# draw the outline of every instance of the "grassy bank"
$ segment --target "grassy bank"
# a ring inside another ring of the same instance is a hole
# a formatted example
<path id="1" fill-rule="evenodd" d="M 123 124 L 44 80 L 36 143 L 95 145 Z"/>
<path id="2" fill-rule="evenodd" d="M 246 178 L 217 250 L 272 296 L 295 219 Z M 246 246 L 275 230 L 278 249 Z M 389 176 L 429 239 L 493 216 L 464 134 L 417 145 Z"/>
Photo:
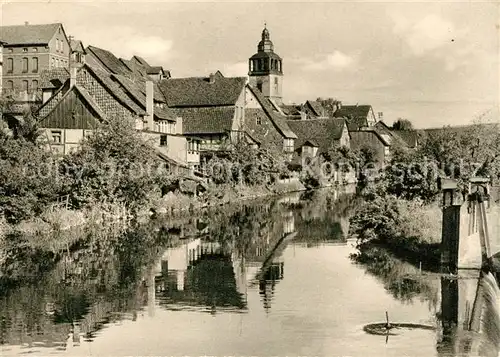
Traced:
<path id="1" fill-rule="evenodd" d="M 356 237 L 358 253 L 352 257 L 357 261 L 364 262 L 376 260 L 378 256 L 374 252 L 373 247 L 382 247 L 391 252 L 397 257 L 417 264 L 421 263 L 426 266 L 431 267 L 439 264 L 440 258 L 441 225 L 442 215 L 440 208 L 436 203 L 426 204 L 418 200 L 409 201 L 397 198 L 391 195 L 376 196 L 368 196 L 366 201 L 361 204 L 351 219 L 350 231 L 352 236 Z"/>
<path id="2" fill-rule="evenodd" d="M 287 183 L 279 183 L 267 186 L 227 185 L 215 185 L 202 195 L 198 196 L 183 194 L 179 192 L 171 192 L 160 198 L 153 199 L 143 207 L 142 211 L 132 212 L 125 205 L 117 203 L 96 203 L 79 210 L 72 210 L 61 208 L 48 210 L 41 215 L 15 224 L 9 224 L 4 220 L 0 220 L 0 246 L 4 246 L 15 240 L 16 245 L 49 252 L 56 254 L 61 251 L 69 249 L 87 236 L 88 229 L 92 227 L 99 227 L 103 229 L 110 227 L 127 227 L 133 219 L 139 218 L 143 221 L 149 219 L 152 213 L 160 215 L 173 215 L 188 211 L 192 212 L 211 207 L 216 207 L 248 200 L 304 190 L 304 186 L 298 181 Z M 0 253 L 0 263 L 3 257 Z"/>

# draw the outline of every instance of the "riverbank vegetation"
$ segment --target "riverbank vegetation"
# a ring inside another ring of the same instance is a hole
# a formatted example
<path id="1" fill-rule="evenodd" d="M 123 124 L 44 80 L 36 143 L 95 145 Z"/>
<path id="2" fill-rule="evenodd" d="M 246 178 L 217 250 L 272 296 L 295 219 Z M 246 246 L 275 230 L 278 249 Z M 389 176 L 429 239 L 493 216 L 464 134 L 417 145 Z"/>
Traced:
<path id="1" fill-rule="evenodd" d="M 12 124 L 10 128 L 2 121 L 0 132 L 0 236 L 26 234 L 35 235 L 67 229 L 76 225 L 103 223 L 109 215 L 119 219 L 147 217 L 151 214 L 167 214 L 177 211 L 198 209 L 261 196 L 305 189 L 297 177 L 291 178 L 282 153 L 264 149 L 253 150 L 242 144 L 233 148 L 230 155 L 223 151 L 206 159 L 205 164 L 206 176 L 209 180 L 190 178 L 167 169 L 164 161 L 159 158 L 155 150 L 135 129 L 132 124 L 117 118 L 111 118 L 95 130 L 91 136 L 85 138 L 79 149 L 63 157 L 47 150 L 45 142 L 33 116 L 27 113 L 23 120 Z"/>
<path id="2" fill-rule="evenodd" d="M 461 191 L 466 194 L 468 179 L 475 176 L 489 176 L 495 185 L 500 177 L 500 132 L 495 124 L 477 123 L 468 127 L 458 128 L 447 127 L 420 135 L 417 149 L 394 148 L 391 161 L 381 174 L 378 181 L 364 190 L 362 194 L 364 202 L 358 206 L 351 220 L 350 234 L 357 238 L 357 247 L 359 252 L 352 257 L 360 263 L 377 259 L 378 253 L 372 247 L 383 247 L 397 256 L 413 262 L 431 266 L 439 264 L 442 216 L 440 205 L 441 198 L 437 182 L 438 177 L 455 178 Z"/>

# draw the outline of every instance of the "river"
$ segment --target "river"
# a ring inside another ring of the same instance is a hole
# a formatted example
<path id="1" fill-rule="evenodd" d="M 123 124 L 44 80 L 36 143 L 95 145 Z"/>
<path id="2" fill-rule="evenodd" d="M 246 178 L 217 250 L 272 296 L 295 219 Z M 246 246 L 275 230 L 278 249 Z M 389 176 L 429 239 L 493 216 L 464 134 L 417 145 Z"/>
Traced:
<path id="1" fill-rule="evenodd" d="M 356 203 L 351 192 L 326 190 L 313 193 L 293 194 L 276 199 L 244 204 L 183 218 L 155 221 L 132 230 L 118 238 L 110 238 L 106 232 L 91 233 L 85 242 L 49 262 L 42 253 L 21 252 L 25 261 L 22 273 L 2 280 L 0 299 L 0 355 L 129 356 L 133 355 L 178 356 L 424 356 L 498 356 L 498 289 L 494 279 L 483 289 L 486 302 L 480 331 L 474 333 L 460 329 L 460 290 L 456 281 L 425 271 L 389 256 L 371 265 L 356 264 L 349 256 L 356 251 L 354 241 L 348 239 L 349 217 Z M 365 332 L 365 325 L 386 322 L 386 311 L 390 322 L 416 324 L 413 328 L 399 329 L 393 334 L 378 335 Z M 450 321 L 458 322 L 459 327 L 448 328 Z M 474 286 L 479 277 L 471 277 Z"/>

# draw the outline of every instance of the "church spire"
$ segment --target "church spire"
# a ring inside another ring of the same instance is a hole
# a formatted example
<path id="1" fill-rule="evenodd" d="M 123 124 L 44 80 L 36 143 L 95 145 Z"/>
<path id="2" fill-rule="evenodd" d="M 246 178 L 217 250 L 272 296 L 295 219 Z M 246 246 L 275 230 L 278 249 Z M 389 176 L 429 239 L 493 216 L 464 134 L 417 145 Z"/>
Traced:
<path id="1" fill-rule="evenodd" d="M 257 52 L 253 56 L 249 58 L 249 83 L 259 89 L 264 95 L 266 97 L 274 99 L 278 102 L 281 102 L 281 94 L 283 70 L 282 65 L 282 60 L 280 56 L 274 52 L 274 45 L 270 38 L 270 33 L 265 22 L 261 35 L 261 39 L 257 47 Z"/>

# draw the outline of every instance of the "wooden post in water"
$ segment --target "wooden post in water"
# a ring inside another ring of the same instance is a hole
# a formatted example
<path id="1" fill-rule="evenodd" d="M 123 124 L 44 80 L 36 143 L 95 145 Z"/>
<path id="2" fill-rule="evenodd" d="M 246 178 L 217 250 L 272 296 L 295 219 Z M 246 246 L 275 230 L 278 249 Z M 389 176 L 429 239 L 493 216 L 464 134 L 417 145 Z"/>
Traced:
<path id="1" fill-rule="evenodd" d="M 439 185 L 443 193 L 442 210 L 443 214 L 442 219 L 441 263 L 442 271 L 456 274 L 458 265 L 460 226 L 460 214 L 462 202 L 458 193 L 456 181 L 449 179 L 440 179 Z"/>

